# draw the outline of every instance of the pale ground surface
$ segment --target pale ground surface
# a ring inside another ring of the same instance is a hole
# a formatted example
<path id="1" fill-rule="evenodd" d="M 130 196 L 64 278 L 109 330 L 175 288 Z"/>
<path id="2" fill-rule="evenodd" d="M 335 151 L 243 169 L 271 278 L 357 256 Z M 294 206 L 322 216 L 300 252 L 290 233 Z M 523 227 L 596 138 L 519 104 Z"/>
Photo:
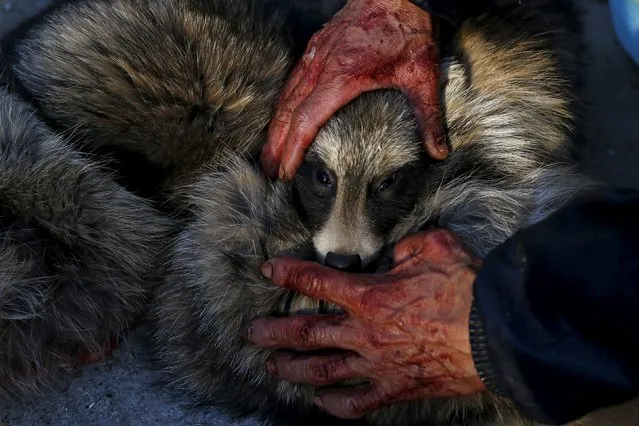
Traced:
<path id="1" fill-rule="evenodd" d="M 59 394 L 21 405 L 0 406 L 0 426 L 81 425 L 232 425 L 227 418 L 213 411 L 203 412 L 180 408 L 170 392 L 155 383 L 159 376 L 150 369 L 145 351 L 138 338 L 124 344 L 114 355 L 102 364 L 88 367 Z M 639 187 L 639 70 L 623 53 L 613 34 L 606 3 L 594 0 L 582 0 L 588 11 L 587 20 L 592 69 L 590 76 L 592 92 L 590 98 L 593 112 L 589 120 L 594 141 L 584 149 L 584 163 L 593 174 L 616 185 Z M 0 35 L 50 2 L 50 0 L 0 0 Z M 633 409 L 621 409 L 611 416 L 598 416 L 586 424 L 596 426 L 639 426 L 639 408 Z"/>

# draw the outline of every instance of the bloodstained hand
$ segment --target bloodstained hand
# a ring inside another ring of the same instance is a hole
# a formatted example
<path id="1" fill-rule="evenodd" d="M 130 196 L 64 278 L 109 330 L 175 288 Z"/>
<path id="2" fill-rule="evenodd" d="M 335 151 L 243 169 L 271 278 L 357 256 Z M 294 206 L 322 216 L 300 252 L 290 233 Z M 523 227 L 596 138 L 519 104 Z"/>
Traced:
<path id="1" fill-rule="evenodd" d="M 477 393 L 485 389 L 473 363 L 469 339 L 469 321 L 473 284 L 480 261 L 468 254 L 452 234 L 443 230 L 430 230 L 406 238 L 398 243 L 394 255 L 395 268 L 384 275 L 349 274 L 312 263 L 290 258 L 273 259 L 263 265 L 263 274 L 271 278 L 275 284 L 315 298 L 334 302 L 345 309 L 345 315 L 297 316 L 285 318 L 264 318 L 254 321 L 249 330 L 249 340 L 252 345 L 263 348 L 292 350 L 297 352 L 275 352 L 268 364 L 268 369 L 274 376 L 287 381 L 323 386 L 354 378 L 370 379 L 370 384 L 344 388 L 323 389 L 316 397 L 315 403 L 336 417 L 357 418 L 383 406 L 422 398 L 459 396 Z M 303 352 L 316 349 L 339 349 L 347 351 L 332 355 L 313 355 Z"/>
<path id="2" fill-rule="evenodd" d="M 407 0 L 349 0 L 346 6 L 321 30 L 312 37 L 304 55 L 295 68 L 282 94 L 276 115 L 270 124 L 268 142 L 262 152 L 261 162 L 265 172 L 272 179 L 279 173 L 280 179 L 291 180 L 302 162 L 305 151 L 312 142 L 318 131 L 336 111 L 364 92 L 384 88 L 395 88 L 403 91 L 411 102 L 423 135 L 425 147 L 432 158 L 439 160 L 447 158 L 449 150 L 445 140 L 441 118 L 438 87 L 439 69 L 439 55 L 434 33 L 431 15 Z"/>

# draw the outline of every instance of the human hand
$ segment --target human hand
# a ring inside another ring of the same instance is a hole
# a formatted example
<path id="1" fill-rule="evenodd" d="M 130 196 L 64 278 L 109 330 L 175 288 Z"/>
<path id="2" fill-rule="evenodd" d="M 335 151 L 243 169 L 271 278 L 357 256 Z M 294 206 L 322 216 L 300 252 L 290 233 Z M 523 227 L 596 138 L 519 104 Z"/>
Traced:
<path id="1" fill-rule="evenodd" d="M 272 178 L 278 176 L 285 180 L 292 180 L 303 159 L 306 148 L 311 144 L 318 131 L 336 111 L 364 92 L 384 88 L 395 88 L 403 91 L 411 102 L 422 131 L 425 148 L 432 158 L 443 161 L 450 152 L 445 140 L 441 118 L 438 86 L 439 60 L 431 15 L 407 0 L 349 0 L 346 6 L 321 30 L 312 37 L 302 58 L 295 67 L 281 97 L 277 112 L 270 125 L 267 145 L 263 148 L 261 160 L 265 173 Z"/>
<path id="2" fill-rule="evenodd" d="M 276 285 L 319 299 L 334 302 L 345 309 L 344 315 L 298 316 L 283 318 L 261 318 L 252 323 L 248 338 L 252 345 L 263 348 L 292 350 L 298 352 L 275 352 L 266 366 L 275 377 L 288 381 L 323 386 L 354 378 L 369 378 L 371 384 L 320 391 L 314 402 L 332 415 L 343 418 L 357 418 L 383 406 L 422 398 L 459 396 L 477 393 L 485 389 L 474 365 L 470 349 L 469 324 L 473 282 L 480 262 L 465 251 L 453 235 L 443 230 L 430 230 L 408 237 L 398 243 L 394 255 L 395 266 L 389 273 L 376 275 L 344 273 L 313 263 L 290 258 L 281 258 L 268 261 L 263 267 L 263 274 L 271 278 Z M 302 352 L 316 349 L 340 349 L 348 352 L 325 355 L 307 355 Z"/>

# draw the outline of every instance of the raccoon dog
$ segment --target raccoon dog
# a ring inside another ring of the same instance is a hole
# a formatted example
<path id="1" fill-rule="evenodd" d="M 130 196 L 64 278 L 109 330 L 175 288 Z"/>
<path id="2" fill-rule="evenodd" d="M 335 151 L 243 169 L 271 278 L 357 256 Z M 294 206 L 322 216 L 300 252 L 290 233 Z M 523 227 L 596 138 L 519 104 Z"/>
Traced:
<path id="1" fill-rule="evenodd" d="M 264 368 L 269 352 L 247 347 L 242 336 L 247 322 L 259 316 L 334 311 L 335 307 L 275 288 L 259 276 L 259 266 L 266 258 L 286 254 L 320 261 L 341 269 L 385 270 L 387 252 L 401 236 L 430 224 L 454 230 L 479 257 L 517 230 L 546 216 L 588 184 L 571 166 L 570 146 L 577 107 L 571 96 L 578 84 L 580 30 L 570 3 L 545 0 L 485 2 L 466 12 L 464 23 L 444 50 L 441 87 L 452 154 L 443 162 L 433 162 L 423 154 L 411 108 L 403 95 L 390 90 L 367 93 L 342 109 L 321 129 L 293 183 L 269 183 L 258 174 L 253 160 L 264 142 L 266 125 L 273 112 L 278 94 L 293 61 L 295 43 L 287 36 L 288 19 L 250 0 L 86 1 L 61 9 L 16 46 L 13 70 L 19 83 L 51 120 L 84 136 L 85 145 L 120 146 L 139 153 L 166 170 L 165 186 L 189 212 L 189 222 L 171 248 L 167 275 L 158 288 L 152 308 L 159 359 L 176 385 L 190 391 L 201 401 L 215 403 L 238 415 L 256 414 L 269 423 L 335 424 L 312 406 L 312 387 L 275 381 Z M 459 425 L 526 424 L 507 403 L 486 394 L 478 397 L 422 401 L 381 409 L 361 421 L 373 425 Z"/>
<path id="2" fill-rule="evenodd" d="M 204 162 L 214 163 L 226 152 L 253 154 L 259 152 L 265 128 L 291 60 L 287 42 L 272 7 L 254 8 L 246 2 L 163 1 L 63 2 L 2 40 L 0 123 L 0 198 L 3 202 L 1 259 L 4 278 L 0 284 L 0 396 L 16 396 L 43 390 L 61 370 L 73 369 L 78 353 L 97 356 L 142 313 L 151 286 L 156 283 L 164 262 L 161 254 L 181 220 L 159 212 L 157 206 L 171 211 L 178 203 L 153 204 L 135 192 L 163 201 L 179 199 L 179 191 L 164 191 L 190 179 Z M 143 174 L 149 169 L 157 172 L 151 176 Z M 268 11 L 274 19 L 264 19 Z"/>
<path id="3" fill-rule="evenodd" d="M 149 203 L 130 193 L 114 182 L 110 174 L 79 154 L 66 139 L 54 133 L 36 117 L 34 109 L 18 97 L 0 87 L 0 276 L 0 399 L 38 391 L 53 384 L 62 371 L 74 367 L 78 353 L 85 352 L 98 356 L 111 338 L 125 331 L 127 327 L 142 311 L 148 291 L 146 280 L 150 280 L 168 228 L 167 222 Z"/>
<path id="4" fill-rule="evenodd" d="M 572 10 L 564 3 L 540 1 L 496 6 L 486 13 L 469 17 L 455 36 L 442 66 L 442 98 L 452 153 L 444 162 L 432 162 L 423 155 L 410 107 L 402 95 L 388 90 L 365 94 L 338 112 L 317 135 L 293 184 L 263 182 L 252 166 L 238 159 L 226 168 L 204 175 L 189 193 L 194 219 L 176 241 L 168 275 L 159 290 L 152 309 L 157 325 L 155 336 L 160 359 L 177 386 L 194 393 L 203 401 L 214 401 L 237 415 L 256 414 L 270 424 L 338 424 L 312 407 L 313 387 L 276 381 L 264 371 L 268 352 L 246 346 L 243 335 L 247 323 L 258 316 L 329 312 L 336 309 L 321 302 L 275 288 L 259 276 L 259 266 L 265 259 L 284 254 L 314 259 L 337 268 L 373 270 L 383 268 L 385 249 L 400 237 L 429 223 L 454 230 L 479 257 L 522 227 L 542 219 L 589 183 L 569 166 L 573 119 L 578 109 L 572 98 L 578 82 L 579 35 L 572 33 Z M 529 425 L 507 402 L 485 393 L 476 397 L 421 401 L 384 408 L 358 422 L 370 425 Z"/>

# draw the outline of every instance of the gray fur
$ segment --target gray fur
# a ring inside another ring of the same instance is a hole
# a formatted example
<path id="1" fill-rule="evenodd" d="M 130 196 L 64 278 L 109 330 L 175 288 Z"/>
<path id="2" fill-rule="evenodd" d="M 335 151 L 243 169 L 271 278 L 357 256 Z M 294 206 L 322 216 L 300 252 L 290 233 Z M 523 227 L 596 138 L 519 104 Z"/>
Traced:
<path id="1" fill-rule="evenodd" d="M 186 183 L 203 163 L 215 161 L 230 149 L 234 153 L 257 154 L 260 148 L 281 87 L 292 62 L 288 48 L 289 42 L 281 19 L 272 14 L 266 19 L 259 1 L 143 0 L 139 1 L 116 0 L 112 1 L 87 1 L 66 5 L 48 16 L 17 45 L 13 70 L 24 87 L 35 99 L 46 116 L 63 127 L 73 129 L 90 147 L 117 146 L 142 154 L 153 164 L 166 169 L 171 184 L 179 176 L 179 183 Z"/>
<path id="2" fill-rule="evenodd" d="M 467 21 L 457 36 L 454 52 L 444 61 L 442 72 L 443 104 L 453 153 L 445 162 L 431 164 L 419 203 L 387 238 L 391 243 L 429 221 L 454 230 L 477 255 L 483 256 L 518 229 L 542 219 L 594 182 L 578 173 L 570 155 L 576 107 L 572 98 L 573 81 L 570 55 L 550 49 L 541 33 L 512 32 L 510 41 L 496 44 L 489 34 L 504 24 L 498 19 L 480 18 Z M 249 164 L 234 158 L 226 170 L 206 176 L 193 188 L 192 210 L 196 218 L 176 240 L 167 276 L 156 296 L 152 313 L 157 325 L 155 336 L 159 357 L 175 385 L 194 394 L 202 401 L 215 402 L 238 414 L 259 413 L 265 421 L 275 424 L 293 423 L 322 424 L 328 420 L 311 405 L 312 387 L 274 381 L 265 371 L 267 352 L 248 347 L 242 337 L 248 321 L 267 314 L 282 313 L 282 303 L 289 295 L 260 278 L 259 267 L 264 260 L 277 255 L 294 253 L 302 257 L 309 256 L 308 250 L 297 251 L 296 247 L 309 247 L 309 233 L 291 209 L 288 183 L 265 184 Z M 387 91 L 366 94 L 337 113 L 321 131 L 308 155 L 323 158 L 336 170 L 357 170 L 361 176 L 382 175 L 417 155 L 419 143 L 407 101 L 399 94 Z M 529 424 L 507 402 L 485 394 L 477 397 L 424 401 L 382 409 L 368 416 L 362 423 L 373 425 L 497 425 L 512 426 Z M 298 296 L 289 312 L 301 309 L 317 309 L 318 303 Z M 361 192 L 366 176 L 347 190 Z M 572 39 L 566 39 L 565 49 L 573 48 Z"/>
<path id="3" fill-rule="evenodd" d="M 271 313 L 286 314 L 302 309 L 317 309 L 318 302 L 283 292 L 259 276 L 259 265 L 267 258 L 285 254 L 314 259 L 313 237 L 317 231 L 300 218 L 293 200 L 295 184 L 265 182 L 247 159 L 260 150 L 280 87 L 292 62 L 292 43 L 286 40 L 280 19 L 256 13 L 253 1 L 87 1 L 59 9 L 17 46 L 14 71 L 20 84 L 31 94 L 49 120 L 78 133 L 87 146 L 117 146 L 143 153 L 151 163 L 167 168 L 170 183 L 191 183 L 173 190 L 192 214 L 192 220 L 169 249 L 168 274 L 159 287 L 152 307 L 158 358 L 177 387 L 187 390 L 202 402 L 215 403 L 239 415 L 255 413 L 276 424 L 302 416 L 305 424 L 324 424 L 328 420 L 311 404 L 312 388 L 274 381 L 263 368 L 268 352 L 247 347 L 242 337 L 248 320 Z M 578 81 L 578 35 L 573 34 L 571 9 L 548 0 L 495 2 L 487 15 L 476 14 L 458 33 L 442 69 L 443 104 L 453 153 L 447 160 L 424 167 L 424 182 L 417 203 L 382 240 L 390 245 L 428 221 L 455 230 L 476 254 L 483 255 L 518 229 L 544 217 L 591 183 L 575 171 L 569 155 L 577 107 L 570 95 Z M 307 158 L 318 156 L 336 170 L 366 171 L 353 180 L 342 173 L 352 199 L 372 181 L 420 155 L 418 133 L 406 99 L 394 91 L 367 93 L 337 113 L 321 131 Z M 382 409 L 365 419 L 371 425 L 423 424 L 438 425 L 525 425 L 507 402 L 485 396 L 425 401 Z M 362 212 L 356 219 L 373 221 Z"/>
<path id="4" fill-rule="evenodd" d="M 125 191 L 97 166 L 79 155 L 65 139 L 52 133 L 37 117 L 34 109 L 4 89 L 0 89 L 0 267 L 0 398 L 41 392 L 54 384 L 61 372 L 73 368 L 78 351 L 85 351 L 99 356 L 109 339 L 125 332 L 130 323 L 141 314 L 168 230 L 168 223 L 146 202 Z"/>

